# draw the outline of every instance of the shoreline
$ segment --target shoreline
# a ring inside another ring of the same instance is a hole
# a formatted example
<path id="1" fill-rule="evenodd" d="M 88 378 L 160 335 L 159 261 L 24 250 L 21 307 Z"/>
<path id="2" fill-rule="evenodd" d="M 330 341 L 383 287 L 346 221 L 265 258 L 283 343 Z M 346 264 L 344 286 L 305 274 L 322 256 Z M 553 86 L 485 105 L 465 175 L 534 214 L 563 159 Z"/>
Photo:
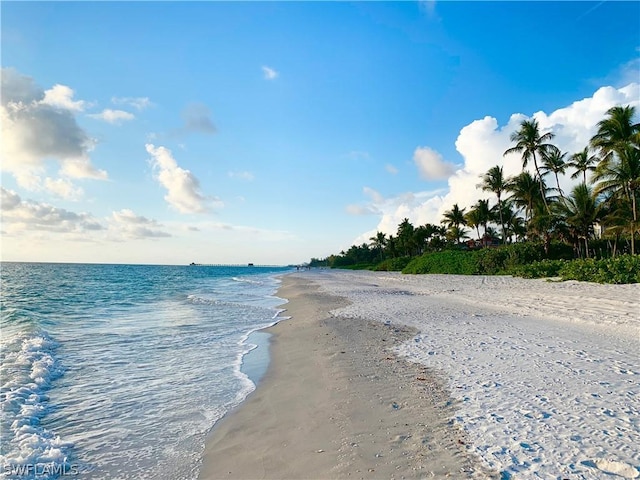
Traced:
<path id="1" fill-rule="evenodd" d="M 414 328 L 356 319 L 335 318 L 328 312 L 349 305 L 346 299 L 321 292 L 319 284 L 301 275 L 285 275 L 276 295 L 288 300 L 282 321 L 262 331 L 268 332 L 270 357 L 267 371 L 254 392 L 216 424 L 208 438 L 199 479 L 248 478 L 388 478 L 446 476 L 473 478 L 481 469 L 480 462 L 467 452 L 465 434 L 449 421 L 454 411 L 454 404 L 446 388 L 446 381 L 422 365 L 409 362 L 389 350 L 417 334 Z"/>

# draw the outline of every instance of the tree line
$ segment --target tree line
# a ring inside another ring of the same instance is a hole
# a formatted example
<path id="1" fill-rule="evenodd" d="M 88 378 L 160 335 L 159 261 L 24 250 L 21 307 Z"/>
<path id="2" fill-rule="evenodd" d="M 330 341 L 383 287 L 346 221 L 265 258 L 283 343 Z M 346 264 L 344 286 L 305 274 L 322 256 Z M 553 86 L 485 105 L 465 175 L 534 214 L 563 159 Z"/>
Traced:
<path id="1" fill-rule="evenodd" d="M 524 120 L 510 137 L 512 145 L 502 156 L 519 155 L 523 170 L 517 176 L 505 177 L 502 166 L 496 165 L 481 176 L 477 188 L 494 194 L 494 201 L 480 199 L 473 205 L 462 208 L 457 204 L 444 213 L 440 224 L 412 225 L 406 217 L 399 225 L 395 235 L 378 232 L 367 242 L 321 260 L 313 258 L 310 264 L 338 267 L 379 263 L 390 259 L 409 258 L 447 249 L 474 249 L 513 243 L 532 242 L 541 244 L 547 256 L 552 242 L 559 242 L 571 246 L 575 258 L 614 257 L 620 253 L 637 254 L 636 237 L 640 230 L 638 211 L 640 191 L 640 123 L 635 122 L 635 106 L 613 106 L 597 125 L 597 131 L 583 150 L 574 153 L 564 152 L 553 143 L 554 132 L 541 133 L 536 119 Z M 562 190 L 559 177 L 571 172 L 571 178 L 581 180 L 568 193 Z M 591 246 L 597 236 L 606 247 L 596 250 Z"/>

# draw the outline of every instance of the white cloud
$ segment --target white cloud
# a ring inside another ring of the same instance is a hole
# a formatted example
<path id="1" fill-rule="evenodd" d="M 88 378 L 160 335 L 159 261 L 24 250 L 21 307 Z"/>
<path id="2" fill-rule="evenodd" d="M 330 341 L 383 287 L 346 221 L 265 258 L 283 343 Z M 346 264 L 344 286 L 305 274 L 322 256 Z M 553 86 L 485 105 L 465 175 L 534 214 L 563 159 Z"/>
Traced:
<path id="1" fill-rule="evenodd" d="M 528 117 L 522 114 L 513 114 L 505 125 L 500 126 L 495 118 L 489 116 L 472 122 L 462 128 L 455 143 L 457 150 L 464 159 L 464 164 L 449 177 L 447 190 L 432 192 L 405 193 L 385 199 L 373 198 L 371 205 L 382 213 L 376 230 L 386 233 L 394 233 L 403 218 L 408 218 L 416 225 L 427 223 L 440 223 L 443 212 L 449 209 L 457 202 L 461 208 L 472 206 L 478 199 L 488 198 L 493 201 L 494 195 L 477 188 L 481 176 L 490 168 L 497 165 L 502 166 L 506 177 L 516 175 L 522 170 L 521 158 L 516 154 L 503 157 L 504 151 L 511 147 L 510 134 L 518 129 L 521 122 Z M 592 96 L 574 102 L 549 114 L 538 112 L 532 115 L 539 123 L 541 131 L 554 131 L 553 143 L 563 151 L 572 154 L 583 149 L 597 130 L 597 123 L 604 118 L 607 110 L 616 105 L 633 105 L 640 111 L 640 84 L 634 83 L 621 88 L 601 87 Z M 434 150 L 418 148 L 413 158 L 420 167 L 426 165 L 428 170 L 436 166 L 435 171 L 446 171 L 448 167 L 442 167 L 442 158 Z M 560 181 L 563 191 L 568 191 L 577 180 L 570 180 L 570 171 Z M 358 245 L 372 236 L 375 231 L 363 233 L 353 242 Z"/>
<path id="2" fill-rule="evenodd" d="M 87 105 L 87 102 L 81 100 L 73 101 L 74 92 L 70 87 L 58 84 L 50 89 L 45 91 L 42 103 L 48 105 L 73 111 L 80 112 L 84 110 Z"/>
<path id="3" fill-rule="evenodd" d="M 49 204 L 31 201 L 22 199 L 16 192 L 0 187 L 1 193 L 1 211 L 3 227 L 11 234 L 24 231 L 35 230 L 62 233 L 82 233 L 100 230 L 104 228 L 94 217 L 87 213 L 77 213 L 61 208 L 55 207 Z"/>
<path id="4" fill-rule="evenodd" d="M 394 165 L 390 164 L 386 164 L 385 166 L 385 170 L 389 173 L 393 175 L 396 175 L 398 172 L 398 170 Z"/>
<path id="5" fill-rule="evenodd" d="M 377 204 L 384 202 L 384 198 L 379 192 L 372 188 L 368 187 L 364 186 L 366 187 L 363 187 L 363 193 L 369 197 L 370 197 L 373 203 L 379 203 Z"/>
<path id="6" fill-rule="evenodd" d="M 110 228 L 123 235 L 128 238 L 138 239 L 147 238 L 159 238 L 170 237 L 171 235 L 159 229 L 162 227 L 156 220 L 145 218 L 147 217 L 136 215 L 131 209 L 123 209 L 118 212 L 113 212 L 110 221 Z"/>
<path id="7" fill-rule="evenodd" d="M 207 213 L 210 209 L 210 204 L 212 199 L 205 197 L 200 191 L 199 183 L 196 177 L 188 170 L 183 169 L 179 167 L 170 150 L 161 146 L 156 148 L 153 144 L 146 144 L 146 151 L 152 156 L 151 163 L 156 174 L 156 179 L 168 192 L 164 198 L 173 208 L 182 213 Z M 216 202 L 218 206 L 221 206 L 221 202 Z"/>
<path id="8" fill-rule="evenodd" d="M 83 189 L 74 185 L 69 179 L 63 178 L 59 178 L 55 179 L 48 177 L 44 179 L 44 189 L 55 196 L 68 200 L 78 200 L 84 195 Z"/>
<path id="9" fill-rule="evenodd" d="M 112 124 L 119 124 L 125 121 L 129 121 L 134 119 L 136 117 L 134 115 L 128 112 L 122 110 L 104 109 L 101 113 L 97 114 L 92 114 L 88 115 L 89 117 L 105 121 Z"/>
<path id="10" fill-rule="evenodd" d="M 279 73 L 274 69 L 267 66 L 262 66 L 263 75 L 266 80 L 272 80 L 276 79 L 279 75 Z"/>
<path id="11" fill-rule="evenodd" d="M 84 103 L 72 101 L 72 89 L 58 85 L 46 93 L 36 85 L 33 79 L 23 75 L 11 68 L 2 68 L 2 103 L 0 107 L 0 122 L 2 129 L 2 143 L 0 149 L 2 157 L 2 170 L 11 173 L 21 187 L 31 190 L 42 188 L 42 177 L 45 173 L 48 162 L 55 160 L 59 165 L 61 175 L 73 178 L 107 179 L 106 171 L 96 168 L 91 162 L 89 153 L 96 144 L 77 123 L 73 112 L 83 108 Z"/>
<path id="12" fill-rule="evenodd" d="M 358 216 L 365 215 L 373 215 L 378 214 L 381 212 L 371 205 L 362 205 L 350 204 L 352 205 L 347 205 L 346 210 L 350 215 Z"/>
<path id="13" fill-rule="evenodd" d="M 116 105 L 124 105 L 132 107 L 140 111 L 153 106 L 153 104 L 148 97 L 112 97 L 111 102 Z"/>
<path id="14" fill-rule="evenodd" d="M 235 172 L 231 171 L 227 173 L 230 178 L 236 178 L 241 180 L 250 181 L 254 180 L 255 178 L 254 174 L 248 171 L 239 171 Z"/>
<path id="15" fill-rule="evenodd" d="M 419 171 L 421 178 L 428 180 L 438 180 L 448 178 L 455 170 L 456 166 L 450 162 L 446 162 L 438 152 L 428 147 L 418 147 L 414 152 L 413 159 Z"/>

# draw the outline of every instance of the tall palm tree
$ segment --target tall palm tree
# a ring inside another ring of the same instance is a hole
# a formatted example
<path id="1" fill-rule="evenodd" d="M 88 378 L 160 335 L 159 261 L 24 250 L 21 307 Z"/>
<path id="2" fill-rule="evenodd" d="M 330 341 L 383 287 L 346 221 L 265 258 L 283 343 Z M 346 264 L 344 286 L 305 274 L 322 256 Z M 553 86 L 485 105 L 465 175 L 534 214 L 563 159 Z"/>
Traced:
<path id="1" fill-rule="evenodd" d="M 589 257 L 589 246 L 588 241 L 593 232 L 593 225 L 599 218 L 600 209 L 597 198 L 592 189 L 584 183 L 575 186 L 569 196 L 564 198 L 558 203 L 556 207 L 559 213 L 565 220 L 569 226 L 573 227 L 580 238 L 584 239 L 586 257 Z"/>
<path id="2" fill-rule="evenodd" d="M 372 242 L 371 246 L 378 251 L 380 260 L 382 262 L 384 249 L 387 243 L 386 234 L 378 231 L 375 236 L 371 237 L 370 240 Z"/>
<path id="3" fill-rule="evenodd" d="M 416 246 L 414 240 L 414 226 L 410 222 L 408 218 L 404 218 L 402 222 L 398 226 L 396 237 L 398 242 L 398 246 L 402 254 L 406 256 L 411 256 L 414 251 Z"/>
<path id="4" fill-rule="evenodd" d="M 587 184 L 586 171 L 593 171 L 600 158 L 596 155 L 590 155 L 590 149 L 587 145 L 582 151 L 573 154 L 567 164 L 568 166 L 573 168 L 576 170 L 571 176 L 572 180 L 576 178 L 582 173 L 583 177 L 583 183 Z"/>
<path id="5" fill-rule="evenodd" d="M 479 199 L 475 205 L 474 204 L 474 209 L 478 211 L 481 224 L 483 227 L 485 236 L 487 232 L 487 225 L 491 218 L 491 210 L 489 206 L 489 201 L 486 199 Z"/>
<path id="6" fill-rule="evenodd" d="M 465 213 L 465 209 L 460 209 L 457 203 L 453 205 L 451 210 L 444 212 L 443 217 L 443 222 L 449 227 L 447 237 L 451 239 L 455 239 L 456 243 L 460 243 L 460 238 L 467 238 L 464 228 L 461 228 L 461 225 L 466 225 Z"/>
<path id="7" fill-rule="evenodd" d="M 527 167 L 529 161 L 533 160 L 535 170 L 537 177 L 540 181 L 540 191 L 545 207 L 549 209 L 546 199 L 546 195 L 543 189 L 542 177 L 537 159 L 537 155 L 542 155 L 549 151 L 554 145 L 547 143 L 555 136 L 551 131 L 541 135 L 537 119 L 523 120 L 520 125 L 520 129 L 510 135 L 510 141 L 517 143 L 515 146 L 506 150 L 503 155 L 507 155 L 513 153 L 521 153 L 521 155 L 523 169 Z"/>
<path id="8" fill-rule="evenodd" d="M 481 238 L 480 232 L 479 228 L 482 223 L 481 212 L 474 207 L 469 210 L 465 215 L 466 225 L 472 228 L 475 228 L 477 235 L 478 240 L 482 239 Z"/>
<path id="9" fill-rule="evenodd" d="M 515 177 L 509 182 L 507 190 L 511 193 L 510 199 L 514 202 L 515 205 L 525 210 L 525 220 L 530 220 L 536 203 L 542 202 L 542 198 L 546 198 L 546 193 L 540 193 L 547 190 L 544 183 L 535 178 L 527 171 L 524 171 Z"/>
<path id="10" fill-rule="evenodd" d="M 503 168 L 496 165 L 488 170 L 487 173 L 482 176 L 482 182 L 480 185 L 483 191 L 490 191 L 496 195 L 498 203 L 499 216 L 502 233 L 503 241 L 506 241 L 506 235 L 503 215 L 503 211 L 501 198 L 502 194 L 506 189 L 508 184 L 503 172 Z"/>
<path id="11" fill-rule="evenodd" d="M 590 143 L 593 148 L 601 153 L 602 162 L 608 162 L 616 150 L 623 148 L 628 144 L 633 144 L 636 148 L 640 148 L 640 123 L 634 123 L 633 118 L 635 115 L 635 107 L 631 106 L 619 106 L 611 107 L 606 113 L 607 117 L 598 123 L 598 131 L 591 139 Z"/>
<path id="12" fill-rule="evenodd" d="M 457 203 L 453 205 L 451 210 L 444 212 L 443 217 L 444 218 L 443 223 L 447 224 L 449 227 L 453 226 L 458 227 L 461 225 L 466 225 L 465 214 L 465 209 L 460 209 Z"/>
<path id="13" fill-rule="evenodd" d="M 554 174 L 556 181 L 558 191 L 561 197 L 565 197 L 559 183 L 559 174 L 564 174 L 568 165 L 565 161 L 566 153 L 562 153 L 560 149 L 555 146 L 542 154 L 542 164 L 541 171 L 545 174 L 550 172 Z"/>
<path id="14" fill-rule="evenodd" d="M 628 143 L 624 148 L 620 146 L 617 147 L 617 155 L 610 161 L 599 164 L 594 175 L 594 179 L 597 183 L 595 188 L 596 194 L 605 193 L 609 193 L 616 197 L 625 199 L 631 206 L 632 215 L 630 233 L 631 231 L 631 253 L 635 255 L 635 235 L 638 223 L 638 218 L 637 205 L 639 200 L 640 190 L 640 149 Z"/>

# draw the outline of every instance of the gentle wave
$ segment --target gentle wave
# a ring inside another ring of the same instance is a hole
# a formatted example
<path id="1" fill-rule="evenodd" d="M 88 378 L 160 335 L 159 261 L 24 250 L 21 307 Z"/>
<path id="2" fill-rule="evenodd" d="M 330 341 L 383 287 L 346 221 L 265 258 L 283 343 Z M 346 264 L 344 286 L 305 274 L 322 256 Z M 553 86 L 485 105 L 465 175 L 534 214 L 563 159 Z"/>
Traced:
<path id="1" fill-rule="evenodd" d="M 3 264 L 2 329 L 2 437 L 0 478 L 52 479 L 79 471 L 92 478 L 193 480 L 197 477 L 207 434 L 217 421 L 255 389 L 254 383 L 242 370 L 244 356 L 255 347 L 249 340 L 251 333 L 277 323 L 283 301 L 273 296 L 280 283 L 277 275 L 285 269 L 257 270 L 226 268 L 195 269 L 184 267 L 46 264 Z M 50 473 L 21 470 L 17 467 L 48 466 Z"/>

